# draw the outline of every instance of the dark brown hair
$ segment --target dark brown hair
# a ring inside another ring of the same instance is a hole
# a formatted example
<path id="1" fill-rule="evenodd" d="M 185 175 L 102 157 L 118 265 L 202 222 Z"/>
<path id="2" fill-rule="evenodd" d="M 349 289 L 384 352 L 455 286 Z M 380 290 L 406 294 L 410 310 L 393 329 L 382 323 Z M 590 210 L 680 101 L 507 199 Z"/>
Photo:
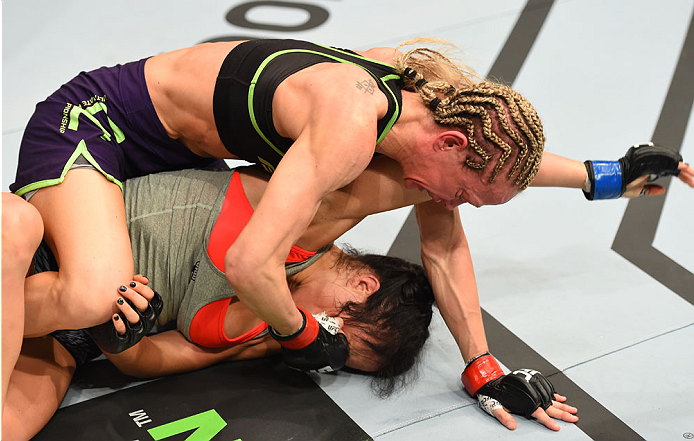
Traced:
<path id="1" fill-rule="evenodd" d="M 384 397 L 409 383 L 416 376 L 417 370 L 412 368 L 417 365 L 421 351 L 430 334 L 428 329 L 432 319 L 433 291 L 422 266 L 411 263 L 399 258 L 373 254 L 360 254 L 349 246 L 336 265 L 353 270 L 370 270 L 380 280 L 380 288 L 362 303 L 348 302 L 342 306 L 340 314 L 346 325 L 354 326 L 364 331 L 370 337 L 363 342 L 373 351 L 372 356 L 379 366 L 378 371 L 367 373 L 374 376 L 372 386 L 377 395 Z"/>

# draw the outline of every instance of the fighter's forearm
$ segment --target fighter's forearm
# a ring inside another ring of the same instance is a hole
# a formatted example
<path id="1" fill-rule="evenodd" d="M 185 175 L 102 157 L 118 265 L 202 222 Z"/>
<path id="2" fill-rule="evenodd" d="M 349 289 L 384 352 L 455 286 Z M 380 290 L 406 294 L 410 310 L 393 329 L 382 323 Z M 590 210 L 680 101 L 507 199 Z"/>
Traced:
<path id="1" fill-rule="evenodd" d="M 228 266 L 226 267 L 227 278 L 239 300 L 254 314 L 274 328 L 279 334 L 286 335 L 292 334 L 298 330 L 303 320 L 292 298 L 286 279 L 286 274 L 283 266 L 266 264 L 264 267 L 256 268 L 252 275 L 248 276 L 239 275 L 239 271 Z"/>
<path id="2" fill-rule="evenodd" d="M 204 348 L 189 341 L 178 331 L 172 330 L 144 338 L 136 345 L 118 354 L 105 353 L 108 359 L 123 373 L 140 378 L 152 378 L 192 371 L 226 360 L 237 360 L 259 358 L 278 351 L 278 345 L 268 338 L 254 340 L 228 348 Z"/>
<path id="3" fill-rule="evenodd" d="M 284 264 L 291 248 L 306 230 L 326 193 L 334 189 L 322 182 L 327 178 L 323 169 L 308 147 L 297 141 L 272 176 L 250 220 L 226 253 L 225 260 L 225 277 L 238 297 L 248 309 L 282 335 L 290 335 L 301 329 L 303 318 L 293 301 L 286 280 Z M 308 171 L 297 173 L 308 166 Z"/>
<path id="4" fill-rule="evenodd" d="M 473 267 L 469 252 L 466 246 L 443 258 L 435 258 L 423 252 L 422 259 L 431 283 L 439 309 L 460 350 L 465 361 L 488 350 L 482 319 Z"/>
<path id="5" fill-rule="evenodd" d="M 117 354 L 113 354 L 104 352 L 104 355 L 124 374 L 139 378 L 152 378 L 165 375 L 182 372 L 189 370 L 182 366 L 180 372 L 174 372 L 169 366 L 168 359 L 168 355 L 174 348 L 166 338 L 162 338 L 161 344 L 157 344 L 157 340 L 152 337 L 145 337 L 138 343 L 132 347 Z M 159 335 L 164 336 L 176 331 L 168 331 Z"/>
<path id="6" fill-rule="evenodd" d="M 544 152 L 538 173 L 530 186 L 543 187 L 583 188 L 586 181 L 587 175 L 585 166 L 582 162 L 546 152 Z"/>
<path id="7" fill-rule="evenodd" d="M 457 210 L 449 211 L 442 205 L 431 201 L 416 205 L 416 213 L 421 236 L 422 248 L 422 260 L 434 292 L 438 306 L 447 325 L 459 347 L 463 358 L 467 360 L 487 350 L 487 344 L 483 326 L 472 260 L 467 240 Z"/>
<path id="8" fill-rule="evenodd" d="M 285 225 L 307 224 L 310 219 L 303 213 L 295 214 L 293 221 L 288 214 L 280 221 L 264 212 L 260 206 L 232 246 L 228 250 L 225 257 L 225 277 L 240 301 L 254 314 L 267 323 L 280 334 L 287 335 L 294 333 L 301 327 L 303 319 L 292 298 L 286 279 L 284 263 L 297 233 Z"/>

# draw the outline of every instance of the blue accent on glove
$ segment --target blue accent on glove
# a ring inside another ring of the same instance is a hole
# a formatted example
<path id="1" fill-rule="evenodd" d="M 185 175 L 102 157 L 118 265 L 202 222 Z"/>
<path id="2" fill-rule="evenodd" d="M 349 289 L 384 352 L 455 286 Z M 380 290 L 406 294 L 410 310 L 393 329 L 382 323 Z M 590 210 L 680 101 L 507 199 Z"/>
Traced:
<path id="1" fill-rule="evenodd" d="M 595 180 L 594 181 L 595 188 L 593 194 L 595 199 L 615 199 L 620 198 L 622 191 L 622 169 L 619 161 L 591 161 Z"/>
<path id="2" fill-rule="evenodd" d="M 649 182 L 661 177 L 679 175 L 678 164 L 682 161 L 682 157 L 677 151 L 665 146 L 655 144 L 651 142 L 632 146 L 623 157 L 616 161 L 585 161 L 590 191 L 583 191 L 588 200 L 601 199 L 613 199 L 621 197 L 625 193 L 627 185 L 641 176 L 650 175 Z"/>

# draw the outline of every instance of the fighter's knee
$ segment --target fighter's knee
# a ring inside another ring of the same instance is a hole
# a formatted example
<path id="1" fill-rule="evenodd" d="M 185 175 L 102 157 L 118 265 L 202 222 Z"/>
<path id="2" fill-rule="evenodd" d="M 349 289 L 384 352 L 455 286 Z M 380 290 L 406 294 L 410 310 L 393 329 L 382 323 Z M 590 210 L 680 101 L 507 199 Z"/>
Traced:
<path id="1" fill-rule="evenodd" d="M 2 193 L 2 235 L 3 253 L 10 253 L 14 259 L 31 259 L 43 236 L 44 229 L 41 216 L 36 208 L 18 196 L 10 193 Z"/>

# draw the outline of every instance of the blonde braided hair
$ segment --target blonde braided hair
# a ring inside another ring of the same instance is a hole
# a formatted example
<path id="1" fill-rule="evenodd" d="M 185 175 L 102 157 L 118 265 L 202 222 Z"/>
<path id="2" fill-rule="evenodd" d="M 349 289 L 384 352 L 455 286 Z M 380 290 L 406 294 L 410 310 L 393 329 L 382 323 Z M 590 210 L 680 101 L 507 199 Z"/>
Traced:
<path id="1" fill-rule="evenodd" d="M 429 48 L 417 47 L 401 55 L 398 51 L 401 47 L 424 42 L 435 43 L 451 49 L 455 46 L 441 40 L 420 38 L 405 42 L 395 49 L 394 66 L 401 76 L 406 90 L 419 93 L 425 104 L 431 109 L 434 119 L 438 124 L 457 127 L 467 135 L 470 146 L 480 157 L 480 161 L 466 160 L 465 164 L 472 169 L 483 170 L 495 156 L 495 151 L 500 151 L 499 158 L 488 182 L 492 184 L 510 156 L 516 154 L 516 159 L 508 174 L 508 181 L 517 173 L 514 184 L 525 190 L 538 172 L 545 141 L 542 124 L 533 106 L 521 95 L 505 85 L 478 77 L 470 67 L 453 61 L 441 52 Z"/>

